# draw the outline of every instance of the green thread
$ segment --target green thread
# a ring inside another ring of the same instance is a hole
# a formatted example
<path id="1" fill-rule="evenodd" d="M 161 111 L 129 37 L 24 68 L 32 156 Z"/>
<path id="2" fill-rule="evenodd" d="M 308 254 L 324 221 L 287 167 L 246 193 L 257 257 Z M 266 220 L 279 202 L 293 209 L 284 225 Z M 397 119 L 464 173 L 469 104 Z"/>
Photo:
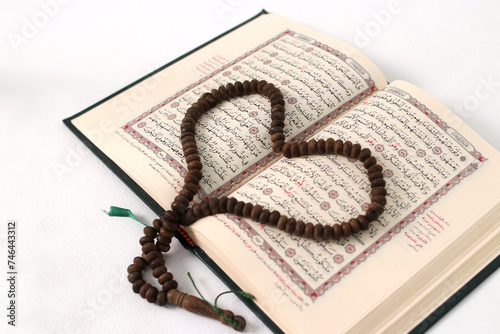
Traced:
<path id="1" fill-rule="evenodd" d="M 216 297 L 214 304 L 212 304 L 205 299 L 198 289 L 190 273 L 188 272 L 187 274 L 191 282 L 203 301 L 204 301 L 213 309 L 215 313 L 223 317 L 229 324 L 230 325 L 235 328 L 240 328 L 241 324 L 237 321 L 229 317 L 224 313 L 217 307 L 217 301 L 219 297 L 225 294 L 232 293 L 238 294 L 239 295 L 245 298 L 252 299 L 255 297 L 251 294 L 243 291 L 227 291 L 220 294 Z"/>
<path id="2" fill-rule="evenodd" d="M 126 209 L 113 206 L 110 206 L 110 208 L 109 212 L 102 210 L 104 212 L 110 216 L 113 217 L 127 217 L 131 218 L 145 226 L 149 226 L 137 219 L 129 209 Z"/>

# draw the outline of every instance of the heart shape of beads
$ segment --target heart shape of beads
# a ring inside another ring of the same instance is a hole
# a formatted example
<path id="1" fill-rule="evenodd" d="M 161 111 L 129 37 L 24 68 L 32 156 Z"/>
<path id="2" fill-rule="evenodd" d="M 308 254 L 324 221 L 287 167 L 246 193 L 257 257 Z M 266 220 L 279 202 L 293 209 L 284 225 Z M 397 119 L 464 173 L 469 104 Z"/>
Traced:
<path id="1" fill-rule="evenodd" d="M 275 226 L 279 229 L 297 236 L 326 241 L 348 237 L 365 229 L 383 213 L 387 194 L 381 166 L 368 148 L 363 148 L 359 144 L 332 138 L 286 143 L 283 131 L 285 124 L 285 104 L 284 97 L 280 90 L 271 83 L 255 80 L 249 81 L 229 83 L 202 95 L 187 111 L 181 125 L 181 143 L 187 166 L 188 172 L 184 179 L 183 188 L 163 216 L 153 221 L 153 226 L 144 227 L 144 235 L 140 240 L 142 255 L 134 259 L 134 263 L 128 267 L 128 279 L 132 283 L 134 292 L 139 294 L 149 302 L 164 305 L 168 303 L 180 306 L 193 312 L 214 318 L 239 330 L 245 328 L 245 320 L 229 311 L 221 310 L 216 312 L 203 301 L 193 296 L 187 295 L 177 290 L 178 284 L 167 270 L 162 253 L 168 252 L 172 238 L 180 225 L 189 225 L 206 216 L 221 213 L 229 213 L 267 225 Z M 366 169 L 371 187 L 370 196 L 371 202 L 365 212 L 344 222 L 327 225 L 307 223 L 260 206 L 227 197 L 204 199 L 190 206 L 191 201 L 197 195 L 202 174 L 202 165 L 195 139 L 195 126 L 202 114 L 224 100 L 248 94 L 260 94 L 268 98 L 271 104 L 271 118 L 270 131 L 273 151 L 282 154 L 287 158 L 319 154 L 334 154 L 361 161 Z M 162 287 L 161 291 L 143 279 L 142 271 L 149 266 L 153 271 L 153 275 Z"/>

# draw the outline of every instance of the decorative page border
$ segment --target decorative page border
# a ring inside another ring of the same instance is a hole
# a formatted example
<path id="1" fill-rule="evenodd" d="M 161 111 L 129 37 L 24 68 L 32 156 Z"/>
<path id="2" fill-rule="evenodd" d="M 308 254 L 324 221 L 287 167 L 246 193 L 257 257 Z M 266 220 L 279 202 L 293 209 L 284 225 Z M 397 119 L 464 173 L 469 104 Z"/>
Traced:
<path id="1" fill-rule="evenodd" d="M 404 99 L 418 109 L 450 136 L 450 138 L 466 149 L 471 156 L 476 160 L 453 177 L 443 186 L 425 200 L 400 221 L 395 224 L 392 228 L 367 247 L 357 256 L 320 285 L 319 287 L 315 289 L 305 282 L 305 281 L 293 268 L 289 263 L 276 252 L 270 244 L 264 241 L 262 244 L 256 244 L 262 251 L 266 253 L 271 260 L 280 267 L 283 273 L 287 274 L 292 281 L 314 302 L 319 297 L 325 294 L 326 291 L 340 281 L 344 277 L 348 275 L 357 267 L 364 262 L 380 248 L 413 222 L 417 217 L 425 212 L 441 198 L 445 196 L 449 191 L 474 172 L 488 160 L 479 152 L 462 136 L 454 129 L 450 127 L 426 106 L 405 92 L 403 93 L 409 96 Z M 251 226 L 256 223 L 249 224 L 244 218 L 228 214 L 227 216 L 237 224 L 241 230 L 245 231 L 248 237 L 255 241 L 255 236 L 260 236 L 259 232 Z M 395 92 L 393 86 L 383 90 L 398 96 L 402 97 L 399 92 Z"/>
<path id="2" fill-rule="evenodd" d="M 300 141 L 311 136 L 317 131 L 335 119 L 341 114 L 355 106 L 363 99 L 371 95 L 378 90 L 368 72 L 355 61 L 351 58 L 335 49 L 319 42 L 309 37 L 290 30 L 286 30 L 256 47 L 230 62 L 181 90 L 124 125 L 122 129 L 134 139 L 151 151 L 158 157 L 175 169 L 183 179 L 186 176 L 188 171 L 186 167 L 182 165 L 174 158 L 132 127 L 142 120 L 166 105 L 172 103 L 171 107 L 176 107 L 180 104 L 174 101 L 184 94 L 204 83 L 213 77 L 245 59 L 274 42 L 285 36 L 290 36 L 300 41 L 312 45 L 304 51 L 311 52 L 316 48 L 332 54 L 342 61 L 361 76 L 369 87 L 335 110 L 325 116 L 296 136 L 292 138 L 289 142 Z M 228 192 L 247 179 L 252 177 L 264 166 L 277 160 L 282 155 L 271 151 L 254 165 L 250 166 L 217 189 L 207 194 L 201 187 L 198 194 L 199 198 L 207 198 L 216 197 Z"/>

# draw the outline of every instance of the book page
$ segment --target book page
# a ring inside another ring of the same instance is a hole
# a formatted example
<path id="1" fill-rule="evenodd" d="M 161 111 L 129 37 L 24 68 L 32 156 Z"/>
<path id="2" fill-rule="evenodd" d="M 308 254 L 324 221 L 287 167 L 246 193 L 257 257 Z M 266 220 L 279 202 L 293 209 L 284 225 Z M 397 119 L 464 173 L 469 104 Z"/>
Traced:
<path id="1" fill-rule="evenodd" d="M 161 205 L 167 208 L 179 190 L 187 170 L 180 141 L 180 124 L 187 109 L 204 93 L 231 82 L 256 79 L 266 80 L 280 88 L 286 100 L 285 134 L 288 140 L 308 137 L 365 98 L 384 87 L 386 81 L 380 72 L 368 59 L 346 44 L 274 15 L 264 15 L 209 46 L 160 72 L 73 120 L 74 124 L 143 188 Z M 227 193 L 263 169 L 279 156 L 271 151 L 270 128 L 270 102 L 262 96 L 254 95 L 229 99 L 202 115 L 197 125 L 196 137 L 204 173 L 200 186 L 199 197 L 204 198 Z M 103 122 L 106 129 L 102 131 Z"/>
<path id="2" fill-rule="evenodd" d="M 196 223 L 188 228 L 194 240 L 230 274 L 241 287 L 259 296 L 256 303 L 274 318 L 285 332 L 331 332 L 332 328 L 312 325 L 336 313 L 338 331 L 348 329 L 372 308 L 441 252 L 457 238 L 465 233 L 479 237 L 477 228 L 472 234 L 468 227 L 487 209 L 499 203 L 499 179 L 489 180 L 500 165 L 499 154 L 479 139 L 447 109 L 421 90 L 403 82 L 395 82 L 366 100 L 313 137 L 318 139 L 331 137 L 356 142 L 370 149 L 384 169 L 388 202 L 382 216 L 367 229 L 347 238 L 325 242 L 296 237 L 280 230 L 231 215 L 219 215 Z M 240 200 L 254 203 L 305 222 L 327 224 L 340 223 L 363 213 L 370 201 L 368 176 L 362 164 L 340 156 L 331 155 L 281 159 L 236 191 L 233 196 Z M 457 209 L 456 202 L 450 199 L 474 202 L 466 212 Z M 466 243 L 462 243 L 457 251 L 464 251 L 464 259 L 468 256 Z M 483 190 L 470 199 L 470 191 L 478 187 Z M 488 223 L 496 229 L 488 238 L 498 237 L 498 226 Z M 480 241 L 487 244 L 490 239 L 482 237 Z"/>

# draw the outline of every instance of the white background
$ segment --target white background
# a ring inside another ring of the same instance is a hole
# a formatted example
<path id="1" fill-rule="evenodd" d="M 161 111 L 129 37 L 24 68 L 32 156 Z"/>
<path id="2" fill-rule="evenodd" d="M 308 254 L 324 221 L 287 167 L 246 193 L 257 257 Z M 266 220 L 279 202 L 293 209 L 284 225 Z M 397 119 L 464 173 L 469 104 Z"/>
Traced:
<path id="1" fill-rule="evenodd" d="M 107 217 L 100 211 L 112 205 L 130 208 L 142 221 L 151 222 L 155 215 L 63 125 L 62 120 L 86 108 L 148 73 L 258 13 L 263 8 L 345 41 L 361 49 L 386 75 L 389 81 L 404 79 L 427 90 L 457 114 L 496 149 L 500 150 L 500 61 L 500 4 L 493 1 L 436 1 L 402 2 L 380 1 L 245 1 L 235 0 L 185 1 L 42 1 L 1 1 L 0 6 L 0 159 L 0 222 L 0 332 L 27 333 L 174 333 L 188 332 L 233 333 L 232 329 L 175 308 L 161 308 L 147 303 L 133 293 L 126 277 L 126 267 L 140 251 L 138 242 L 143 227 L 131 220 Z M 499 328 L 500 273 L 496 272 L 432 328 L 431 333 L 492 333 Z M 167 265 L 180 281 L 181 290 L 195 293 L 185 274 L 190 270 L 203 294 L 212 301 L 217 294 L 228 289 L 200 261 L 174 241 Z M 17 220 L 17 310 L 16 327 L 7 326 L 6 237 L 8 220 Z M 220 305 L 244 316 L 248 321 L 247 333 L 269 333 L 268 329 L 233 295 L 220 299 Z M 333 314 L 331 324 L 334 333 L 335 323 Z"/>

